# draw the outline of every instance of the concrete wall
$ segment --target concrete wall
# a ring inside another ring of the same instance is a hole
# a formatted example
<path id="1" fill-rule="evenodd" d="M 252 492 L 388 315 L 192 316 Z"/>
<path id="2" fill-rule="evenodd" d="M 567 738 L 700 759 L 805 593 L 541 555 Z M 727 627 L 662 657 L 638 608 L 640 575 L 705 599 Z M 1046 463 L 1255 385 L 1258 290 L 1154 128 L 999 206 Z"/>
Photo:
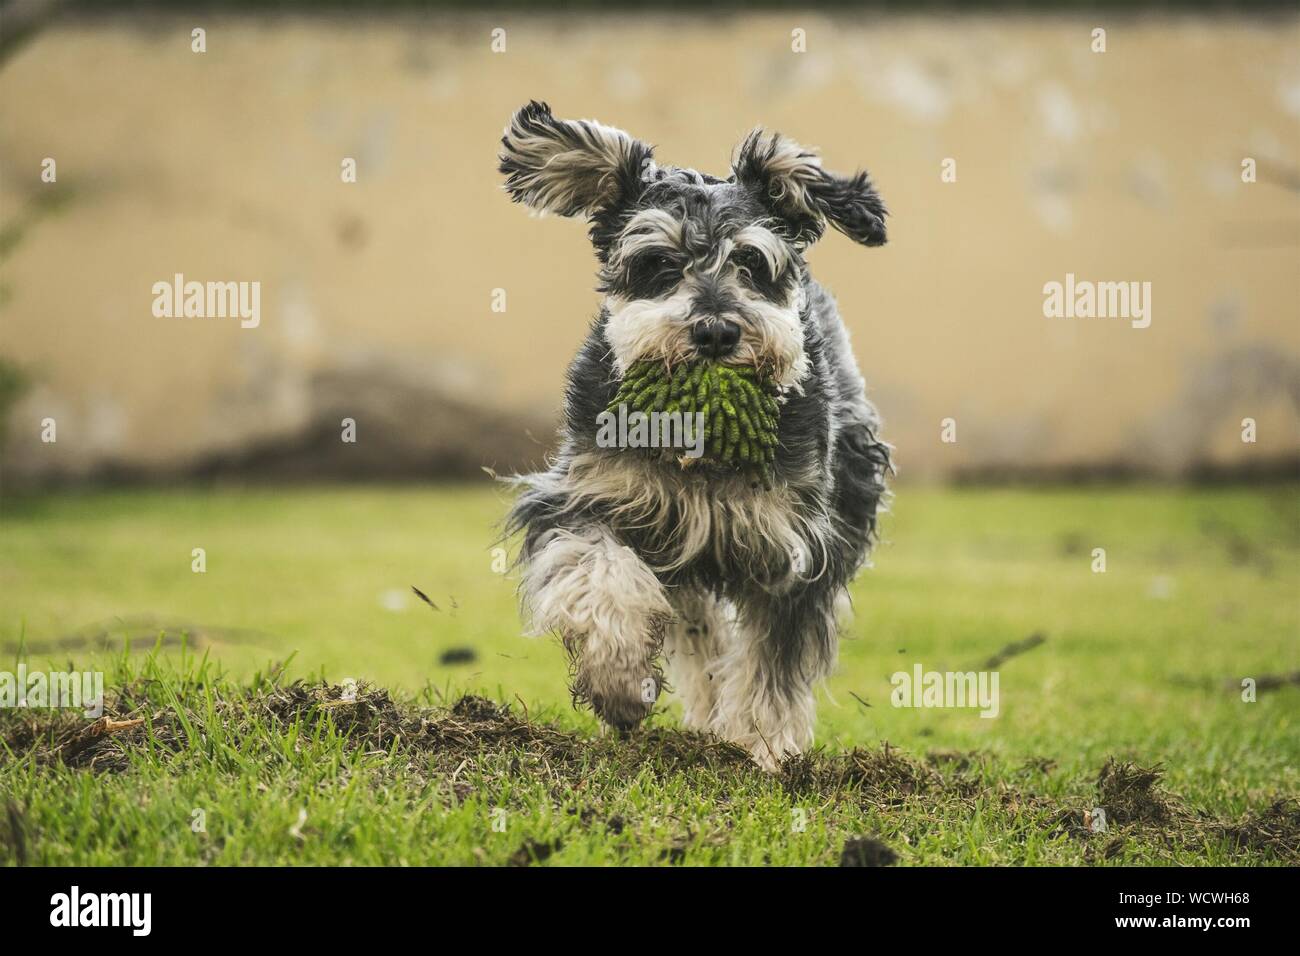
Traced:
<path id="1" fill-rule="evenodd" d="M 1119 463 L 1171 473 L 1203 460 L 1243 464 L 1298 453 L 1300 438 L 1300 19 L 893 17 L 809 14 L 650 19 L 630 15 L 551 17 L 501 15 L 379 19 L 160 18 L 71 22 L 40 35 L 0 69 L 0 207 L 10 246 L 0 263 L 0 355 L 26 366 L 38 381 L 11 414 L 5 474 L 29 481 L 115 469 L 159 475 L 297 453 L 357 408 L 361 461 L 435 473 L 538 457 L 559 400 L 563 369 L 597 307 L 593 262 L 581 223 L 530 218 L 506 200 L 493 167 L 498 136 L 511 111 L 530 98 L 547 99 L 559 115 L 600 118 L 657 144 L 659 160 L 724 173 L 732 145 L 759 123 L 821 148 L 829 168 L 870 168 L 892 210 L 890 245 L 869 251 L 833 234 L 810 254 L 815 273 L 837 294 L 904 476 L 953 474 L 958 469 Z M 1043 317 L 1043 285 L 1070 274 L 1086 280 L 1151 282 L 1152 323 Z M 154 318 L 152 284 L 178 273 L 195 280 L 258 280 L 262 321 Z M 1240 420 L 1257 419 L 1258 443 L 1242 444 Z M 357 159 L 358 183 L 340 182 L 342 158 Z M 192 27 L 207 29 L 207 53 L 191 53 Z M 39 441 L 43 418 L 57 419 L 57 443 Z M 957 420 L 957 443 L 940 442 L 940 421 Z M 1090 51 L 1093 27 L 1107 28 L 1107 52 Z M 40 182 L 43 158 L 57 159 L 57 183 Z M 1256 159 L 1258 183 L 1241 182 L 1242 158 Z M 506 28 L 506 53 L 490 51 L 491 29 Z M 791 52 L 791 30 L 806 31 L 807 53 Z M 493 289 L 507 290 L 507 312 L 491 311 Z M 941 181 L 944 158 L 956 159 L 957 182 Z"/>

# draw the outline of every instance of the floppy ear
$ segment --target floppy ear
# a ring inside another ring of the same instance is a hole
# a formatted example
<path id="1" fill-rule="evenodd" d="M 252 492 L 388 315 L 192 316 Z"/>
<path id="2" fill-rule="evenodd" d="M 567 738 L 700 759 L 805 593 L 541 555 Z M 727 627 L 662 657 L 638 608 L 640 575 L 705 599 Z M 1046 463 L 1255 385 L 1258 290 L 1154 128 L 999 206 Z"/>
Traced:
<path id="1" fill-rule="evenodd" d="M 753 190 L 778 219 L 785 223 L 793 241 L 809 244 L 822 236 L 827 222 L 853 240 L 868 246 L 882 245 L 886 242 L 885 207 L 864 170 L 846 178 L 822 169 L 820 156 L 777 133 L 768 135 L 756 128 L 741 145 L 732 168 L 737 182 Z"/>
<path id="2" fill-rule="evenodd" d="M 635 198 L 643 187 L 642 173 L 652 156 L 652 148 L 618 129 L 587 120 L 575 121 L 554 118 L 548 105 L 533 100 L 514 115 L 503 136 L 499 170 L 506 178 L 505 186 L 512 199 L 541 211 L 565 216 L 594 215 Z"/>

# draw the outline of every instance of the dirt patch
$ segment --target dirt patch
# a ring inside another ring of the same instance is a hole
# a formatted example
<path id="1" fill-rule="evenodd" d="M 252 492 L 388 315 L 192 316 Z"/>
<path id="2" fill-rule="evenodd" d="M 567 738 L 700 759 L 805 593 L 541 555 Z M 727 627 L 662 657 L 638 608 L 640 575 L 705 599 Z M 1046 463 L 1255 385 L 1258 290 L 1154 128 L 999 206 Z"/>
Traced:
<path id="1" fill-rule="evenodd" d="M 897 854 L 881 840 L 871 837 L 860 836 L 850 838 L 844 843 L 839 866 L 844 867 L 877 867 L 893 865 L 898 859 Z"/>
<path id="2" fill-rule="evenodd" d="M 241 752 L 264 737 L 266 726 L 312 728 L 329 721 L 349 749 L 406 755 L 412 780 L 435 781 L 452 803 L 476 794 L 495 799 L 521 778 L 548 781 L 554 806 L 579 815 L 583 824 L 617 835 L 634 822 L 609 813 L 595 779 L 627 779 L 644 774 L 663 782 L 684 775 L 711 775 L 720 814 L 733 812 L 731 791 L 740 784 L 780 788 L 793 800 L 831 806 L 845 802 L 886 811 L 922 800 L 928 812 L 970 814 L 990 802 L 1035 827 L 1087 842 L 1086 858 L 1097 861 L 1117 856 L 1130 839 L 1180 846 L 1226 845 L 1229 849 L 1259 851 L 1283 859 L 1300 860 L 1300 803 L 1288 796 L 1234 821 L 1193 810 L 1162 785 L 1163 768 L 1110 758 L 1100 770 L 1093 791 L 1065 806 L 1027 788 L 1024 772 L 991 780 L 983 753 L 937 751 L 919 760 L 887 744 L 835 753 L 820 749 L 786 760 L 776 775 L 764 774 L 740 748 L 715 738 L 670 728 L 650 727 L 628 734 L 586 738 L 516 713 L 510 706 L 477 696 L 464 696 L 448 707 L 420 708 L 395 702 L 384 689 L 266 681 L 254 689 L 196 685 L 177 688 L 139 679 L 108 695 L 104 717 L 90 724 L 76 712 L 11 709 L 0 713 L 0 741 L 17 758 L 105 773 L 127 773 L 147 738 L 161 758 L 205 748 L 214 736 Z M 665 862 L 678 863 L 705 836 L 690 834 L 665 849 Z M 558 848 L 528 844 L 515 853 L 519 866 L 542 861 Z M 5 842 L 17 848 L 22 839 L 21 812 L 10 810 Z M 852 844 L 852 860 L 881 860 L 884 854 L 864 844 Z M 1098 806 L 1106 812 L 1106 829 L 1097 829 L 1091 815 Z M 1052 765 L 1044 757 L 1024 769 L 1045 772 Z M 725 830 L 706 838 L 726 842 Z"/>
<path id="3" fill-rule="evenodd" d="M 1276 800 L 1265 811 L 1248 813 L 1242 821 L 1221 827 L 1221 834 L 1234 847 L 1239 849 L 1270 850 L 1282 855 L 1290 856 L 1293 861 L 1300 860 L 1300 801 L 1285 798 Z"/>
<path id="4" fill-rule="evenodd" d="M 562 848 L 562 841 L 558 840 L 550 841 L 539 841 L 532 839 L 527 839 L 509 859 L 508 865 L 514 867 L 524 867 L 543 862 L 556 852 Z"/>
<path id="5" fill-rule="evenodd" d="M 148 735 L 162 753 L 179 753 L 193 737 L 203 737 L 205 720 L 201 698 L 193 709 L 186 706 L 185 692 L 177 692 L 173 704 L 160 704 L 156 698 L 161 695 L 155 681 L 139 679 L 106 696 L 104 717 L 90 724 L 77 711 L 13 709 L 0 722 L 4 744 L 18 756 L 29 755 L 39 763 L 55 763 L 102 772 L 122 772 L 130 767 L 130 754 Z M 341 686 L 295 684 L 273 685 L 228 695 L 215 692 L 211 712 L 227 738 L 242 738 L 263 721 L 285 728 L 297 721 L 313 722 L 327 714 L 349 741 L 373 749 L 386 748 L 401 738 L 407 720 L 385 691 L 368 689 L 354 693 Z M 190 689 L 201 696 L 202 687 Z"/>
<path id="6" fill-rule="evenodd" d="M 968 770 L 973 766 L 978 766 L 982 758 L 978 752 L 972 751 L 931 751 L 924 756 L 927 764 L 940 769 L 948 769 L 960 772 Z"/>
<path id="7" fill-rule="evenodd" d="M 1096 803 L 1092 809 L 1064 811 L 1056 817 L 1054 833 L 1090 841 L 1087 858 L 1112 858 L 1122 850 L 1126 837 L 1138 835 L 1148 841 L 1188 847 L 1225 843 L 1231 849 L 1260 851 L 1291 862 L 1300 862 L 1300 802 L 1291 797 L 1278 798 L 1263 811 L 1251 811 L 1238 821 L 1226 821 L 1188 806 L 1183 799 L 1161 785 L 1165 770 L 1160 765 L 1144 766 L 1110 757 L 1096 779 Z M 1096 813 L 1097 809 L 1104 811 L 1104 818 Z"/>
<path id="8" fill-rule="evenodd" d="M 787 759 L 781 769 L 782 783 L 791 796 L 823 795 L 844 792 L 854 793 L 868 802 L 882 806 L 898 806 L 914 796 L 945 790 L 946 780 L 937 770 L 913 759 L 885 742 L 877 749 L 856 748 L 844 753 L 829 753 L 819 750 Z"/>
<path id="9" fill-rule="evenodd" d="M 466 646 L 447 648 L 439 656 L 439 665 L 450 666 L 472 663 L 478 660 L 478 653 L 474 648 Z"/>

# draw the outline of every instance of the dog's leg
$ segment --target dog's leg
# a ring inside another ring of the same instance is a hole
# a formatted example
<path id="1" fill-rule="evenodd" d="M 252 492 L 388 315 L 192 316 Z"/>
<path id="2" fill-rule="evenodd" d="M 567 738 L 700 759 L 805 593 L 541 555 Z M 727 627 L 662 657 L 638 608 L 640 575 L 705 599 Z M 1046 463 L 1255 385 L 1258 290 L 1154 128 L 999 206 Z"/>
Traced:
<path id="1" fill-rule="evenodd" d="M 621 729 L 631 728 L 650 714 L 663 682 L 656 661 L 672 611 L 664 590 L 654 573 L 631 549 L 621 544 L 607 528 L 595 525 L 577 529 L 556 529 L 545 534 L 527 554 L 523 585 L 524 602 L 536 632 L 558 631 L 572 659 L 574 675 L 572 690 L 575 701 L 586 701 L 606 724 Z"/>
<path id="2" fill-rule="evenodd" d="M 740 603 L 736 639 L 715 665 L 716 701 L 709 721 L 712 732 L 747 749 L 761 766 L 774 771 L 784 757 L 801 752 L 812 744 L 815 714 L 814 687 L 833 667 L 837 645 L 833 590 L 818 583 L 797 592 L 781 596 L 753 594 Z"/>
<path id="3" fill-rule="evenodd" d="M 664 657 L 670 685 L 683 702 L 683 722 L 686 727 L 697 730 L 707 730 L 715 701 L 713 672 L 717 659 L 728 642 L 729 623 L 726 606 L 717 598 L 707 592 L 689 590 L 673 595 L 672 602 L 677 616 L 665 634 Z"/>

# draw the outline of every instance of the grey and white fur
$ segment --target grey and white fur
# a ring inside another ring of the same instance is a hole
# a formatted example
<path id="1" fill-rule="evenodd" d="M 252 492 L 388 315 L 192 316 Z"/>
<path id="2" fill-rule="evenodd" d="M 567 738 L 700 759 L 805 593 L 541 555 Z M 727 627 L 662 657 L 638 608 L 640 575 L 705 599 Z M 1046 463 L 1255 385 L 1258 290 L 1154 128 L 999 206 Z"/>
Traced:
<path id="1" fill-rule="evenodd" d="M 681 696 L 687 726 L 734 741 L 769 770 L 813 743 L 814 686 L 832 670 L 837 654 L 837 609 L 847 606 L 847 584 L 868 559 L 891 461 L 834 301 L 809 273 L 803 254 L 830 226 L 866 247 L 884 244 L 886 209 L 865 172 L 843 177 L 824 170 L 816 154 L 781 136 L 756 130 L 740 143 L 726 179 L 654 163 L 652 148 L 612 126 L 556 118 L 545 103 L 531 102 L 514 114 L 502 140 L 500 167 L 510 197 L 540 212 L 587 218 L 600 269 L 601 309 L 569 370 L 560 450 L 547 470 L 514 479 L 522 488 L 507 522 L 508 534 L 521 534 L 522 604 L 534 633 L 558 633 L 571 658 L 574 702 L 588 702 L 606 725 L 627 730 L 647 717 L 665 685 Z M 737 471 L 596 444 L 597 422 L 633 362 L 657 358 L 667 365 L 700 357 L 763 368 L 780 387 L 779 444 L 769 483 Z"/>

